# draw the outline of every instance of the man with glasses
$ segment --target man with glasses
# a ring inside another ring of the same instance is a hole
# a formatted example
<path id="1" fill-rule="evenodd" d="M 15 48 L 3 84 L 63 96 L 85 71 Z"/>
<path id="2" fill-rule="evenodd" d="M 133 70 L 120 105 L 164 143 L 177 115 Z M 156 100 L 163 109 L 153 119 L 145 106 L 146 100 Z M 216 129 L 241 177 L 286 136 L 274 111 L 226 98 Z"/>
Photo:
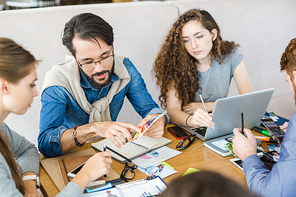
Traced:
<path id="1" fill-rule="evenodd" d="M 153 100 L 151 96 L 147 91 L 145 83 L 140 74 L 128 58 L 117 56 L 114 52 L 113 42 L 114 42 L 112 27 L 99 16 L 89 13 L 84 13 L 73 17 L 65 26 L 62 40 L 64 44 L 72 54 L 67 56 L 64 64 L 60 65 L 54 65 L 52 69 L 47 73 L 43 85 L 41 98 L 42 106 L 40 114 L 40 132 L 38 138 L 38 144 L 40 152 L 47 157 L 59 155 L 78 146 L 82 146 L 87 141 L 99 137 L 109 138 L 116 146 L 120 148 L 120 143 L 116 140 L 115 136 L 120 140 L 123 145 L 132 140 L 131 132 L 134 131 L 140 132 L 140 128 L 128 123 L 116 122 L 117 117 L 123 105 L 125 96 L 127 97 L 137 112 L 143 119 L 139 126 L 143 125 L 159 114 L 163 112 Z M 164 127 L 166 123 L 166 116 L 164 116 L 149 128 L 145 134 L 151 137 L 161 137 L 164 131 Z"/>

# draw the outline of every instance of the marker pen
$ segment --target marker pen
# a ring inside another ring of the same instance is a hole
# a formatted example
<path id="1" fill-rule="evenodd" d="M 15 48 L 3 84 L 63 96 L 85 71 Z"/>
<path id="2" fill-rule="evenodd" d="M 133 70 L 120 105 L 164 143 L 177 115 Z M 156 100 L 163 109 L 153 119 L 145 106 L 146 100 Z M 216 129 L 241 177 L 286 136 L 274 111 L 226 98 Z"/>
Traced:
<path id="1" fill-rule="evenodd" d="M 264 128 L 258 127 L 260 126 L 256 126 L 255 125 L 254 130 L 259 132 L 270 137 L 272 137 L 274 136 L 270 135 L 268 131 L 263 129 Z"/>
<path id="2" fill-rule="evenodd" d="M 270 137 L 269 137 L 255 136 L 256 139 L 263 141 L 276 143 L 278 142 Z"/>

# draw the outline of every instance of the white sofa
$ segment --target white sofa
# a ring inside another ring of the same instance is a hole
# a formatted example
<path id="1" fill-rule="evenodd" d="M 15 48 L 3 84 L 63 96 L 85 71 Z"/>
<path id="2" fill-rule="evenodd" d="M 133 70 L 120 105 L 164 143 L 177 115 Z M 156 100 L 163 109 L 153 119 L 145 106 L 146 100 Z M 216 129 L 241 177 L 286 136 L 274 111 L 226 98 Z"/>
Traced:
<path id="1" fill-rule="evenodd" d="M 279 72 L 279 64 L 281 55 L 290 40 L 296 36 L 296 0 L 209 0 L 207 1 L 172 1 L 158 2 L 154 1 L 108 4 L 101 4 L 66 6 L 22 10 L 0 11 L 0 36 L 12 38 L 34 54 L 37 59 L 42 60 L 37 69 L 38 74 L 37 89 L 40 91 L 45 73 L 50 69 L 53 64 L 62 63 L 68 52 L 61 42 L 62 33 L 64 25 L 72 16 L 85 12 L 90 12 L 100 15 L 113 26 L 115 35 L 115 54 L 128 56 L 141 73 L 154 100 L 158 102 L 159 90 L 155 85 L 155 80 L 150 73 L 153 62 L 164 39 L 173 22 L 182 13 L 192 8 L 199 8 L 208 10 L 216 20 L 221 29 L 222 39 L 232 40 L 240 44 L 240 50 L 244 55 L 244 59 L 255 90 L 259 90 L 274 87 L 275 91 L 268 109 L 289 119 L 295 111 L 293 96 L 290 92 L 289 86 L 285 81 L 285 74 Z M 11 115 L 5 120 L 10 126 L 36 144 L 38 132 L 40 104 L 40 94 L 27 113 L 21 116 Z M 137 124 L 139 124 L 140 118 L 127 100 L 117 120 Z M 237 94 L 236 86 L 232 82 L 229 95 Z"/>

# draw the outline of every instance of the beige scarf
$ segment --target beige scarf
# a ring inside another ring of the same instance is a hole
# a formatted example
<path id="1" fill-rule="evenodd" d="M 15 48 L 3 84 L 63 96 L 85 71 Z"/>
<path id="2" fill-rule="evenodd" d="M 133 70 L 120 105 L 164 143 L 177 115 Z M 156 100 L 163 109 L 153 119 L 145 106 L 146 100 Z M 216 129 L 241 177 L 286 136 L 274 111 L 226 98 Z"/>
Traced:
<path id="1" fill-rule="evenodd" d="M 119 56 L 115 55 L 114 58 L 115 59 L 114 72 L 120 79 L 114 82 L 113 82 L 109 91 L 106 96 L 95 102 L 91 105 L 87 100 L 85 94 L 80 84 L 80 73 L 76 62 L 73 56 L 67 54 L 65 64 L 54 65 L 46 74 L 43 85 L 41 93 L 47 88 L 53 86 L 61 86 L 67 89 L 67 90 L 78 104 L 85 112 L 89 114 L 89 123 L 97 121 L 111 121 L 109 105 L 115 95 L 125 87 L 130 81 L 130 77 L 123 63 L 124 57 Z"/>

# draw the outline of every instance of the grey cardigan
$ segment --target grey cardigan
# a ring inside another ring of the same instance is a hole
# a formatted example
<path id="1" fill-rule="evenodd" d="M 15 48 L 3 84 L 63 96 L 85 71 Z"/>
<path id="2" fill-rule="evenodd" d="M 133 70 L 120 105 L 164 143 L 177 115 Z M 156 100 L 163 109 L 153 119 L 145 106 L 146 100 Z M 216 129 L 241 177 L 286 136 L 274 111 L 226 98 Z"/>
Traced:
<path id="1" fill-rule="evenodd" d="M 12 145 L 14 154 L 16 155 L 18 163 L 22 169 L 23 173 L 28 172 L 35 172 L 37 175 L 39 172 L 39 154 L 37 149 L 34 144 L 25 139 L 25 138 L 9 128 L 4 122 L 0 128 L 7 136 Z M 13 196 L 14 197 L 23 196 L 16 187 L 15 183 L 12 177 L 11 172 L 7 163 L 2 154 L 0 154 L 0 193 L 2 197 L 9 197 Z M 78 197 L 82 196 L 82 189 L 75 183 L 71 182 L 56 196 L 62 197 L 69 196 Z"/>

